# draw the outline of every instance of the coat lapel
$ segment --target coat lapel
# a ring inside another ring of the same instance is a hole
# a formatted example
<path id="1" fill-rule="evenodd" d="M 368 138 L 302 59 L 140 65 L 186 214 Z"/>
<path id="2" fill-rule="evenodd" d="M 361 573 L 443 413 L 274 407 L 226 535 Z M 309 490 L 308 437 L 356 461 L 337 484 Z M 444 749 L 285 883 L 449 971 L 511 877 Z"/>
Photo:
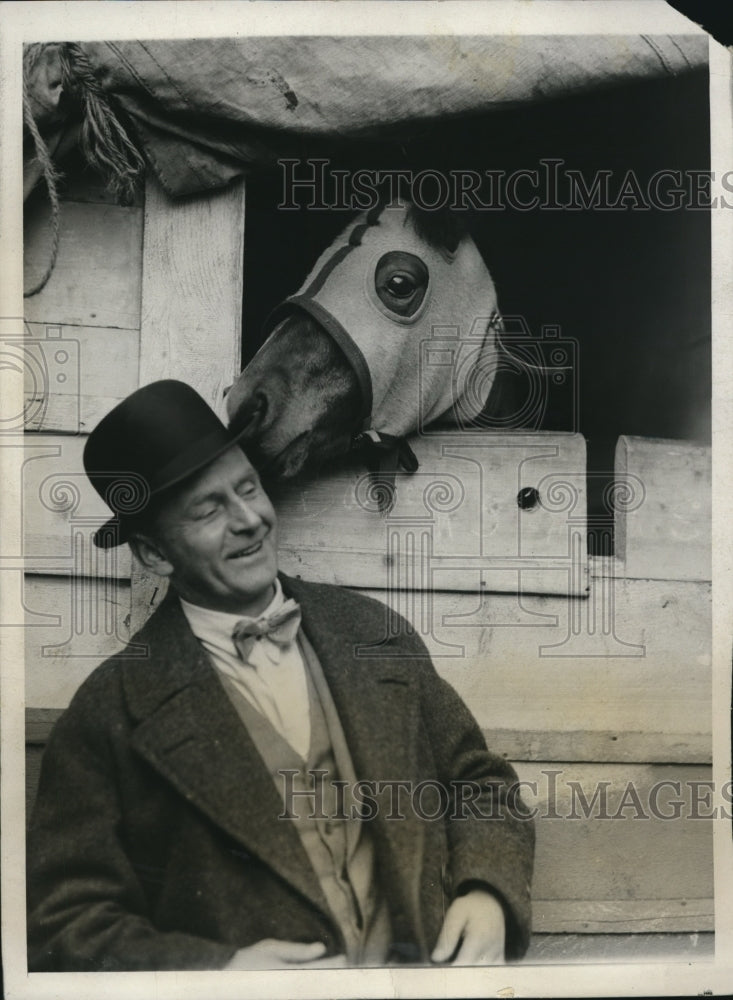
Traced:
<path id="1" fill-rule="evenodd" d="M 192 634 L 175 595 L 169 594 L 163 604 L 134 640 L 149 647 L 147 660 L 129 660 L 123 672 L 129 710 L 137 722 L 131 745 L 196 808 L 268 866 L 326 914 L 330 913 L 321 887 L 295 828 L 286 820 L 276 819 L 283 811 L 283 803 L 271 777 L 207 657 Z"/>

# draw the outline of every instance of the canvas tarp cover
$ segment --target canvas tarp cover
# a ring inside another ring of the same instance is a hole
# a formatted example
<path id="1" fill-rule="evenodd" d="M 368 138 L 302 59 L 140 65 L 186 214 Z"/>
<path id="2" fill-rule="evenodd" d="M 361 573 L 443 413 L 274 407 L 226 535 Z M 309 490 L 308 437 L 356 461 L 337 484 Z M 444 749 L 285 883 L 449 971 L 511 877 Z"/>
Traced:
<path id="1" fill-rule="evenodd" d="M 168 193 L 175 196 L 212 189 L 255 167 L 273 164 L 279 157 L 299 154 L 304 139 L 338 142 L 409 133 L 412 125 L 446 117 L 471 114 L 646 77 L 676 75 L 705 64 L 708 40 L 703 36 L 618 36 L 582 36 L 258 37 L 162 41 L 127 41 L 86 43 L 76 46 L 112 109 L 121 109 L 132 137 Z M 58 55 L 62 46 L 46 46 L 27 83 L 32 114 L 56 157 L 75 141 L 80 123 L 63 98 L 63 80 Z M 26 194 L 41 174 L 31 150 L 27 157 Z"/>

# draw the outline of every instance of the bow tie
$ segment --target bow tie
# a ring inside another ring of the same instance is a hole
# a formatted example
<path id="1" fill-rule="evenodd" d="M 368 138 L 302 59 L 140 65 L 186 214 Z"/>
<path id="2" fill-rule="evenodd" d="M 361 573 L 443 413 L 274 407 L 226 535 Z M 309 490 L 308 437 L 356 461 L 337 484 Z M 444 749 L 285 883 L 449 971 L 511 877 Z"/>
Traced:
<path id="1" fill-rule="evenodd" d="M 300 607 L 293 599 L 287 599 L 278 611 L 258 619 L 243 619 L 236 624 L 232 634 L 232 639 L 241 659 L 247 662 L 257 641 L 265 635 L 275 646 L 265 647 L 269 658 L 274 662 L 279 662 L 281 650 L 292 644 L 297 634 L 301 619 Z"/>

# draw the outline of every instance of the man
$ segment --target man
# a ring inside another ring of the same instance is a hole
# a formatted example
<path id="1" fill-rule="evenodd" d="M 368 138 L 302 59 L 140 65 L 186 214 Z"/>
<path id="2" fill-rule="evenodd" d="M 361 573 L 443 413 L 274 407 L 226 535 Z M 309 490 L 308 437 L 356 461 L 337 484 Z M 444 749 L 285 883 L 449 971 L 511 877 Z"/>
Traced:
<path id="1" fill-rule="evenodd" d="M 107 415 L 89 437 L 84 456 L 86 474 L 116 514 L 94 537 L 101 547 L 128 542 L 142 565 L 169 583 L 168 595 L 128 647 L 93 671 L 57 724 L 46 749 L 28 840 L 29 969 L 37 970 L 246 969 L 420 962 L 489 963 L 523 955 L 529 938 L 529 893 L 535 834 L 513 787 L 517 776 L 504 760 L 488 752 L 475 722 L 453 690 L 437 676 L 423 643 L 407 628 L 380 647 L 378 655 L 360 656 L 357 648 L 385 637 L 386 609 L 380 603 L 340 588 L 306 583 L 277 575 L 275 512 L 244 452 L 205 402 L 184 383 L 164 380 L 139 389 Z"/>

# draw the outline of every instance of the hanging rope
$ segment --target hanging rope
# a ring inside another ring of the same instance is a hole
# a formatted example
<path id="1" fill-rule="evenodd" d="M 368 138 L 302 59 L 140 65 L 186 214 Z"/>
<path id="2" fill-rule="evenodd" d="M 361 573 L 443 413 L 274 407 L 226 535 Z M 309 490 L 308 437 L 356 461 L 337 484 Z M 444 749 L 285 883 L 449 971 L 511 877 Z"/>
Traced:
<path id="1" fill-rule="evenodd" d="M 31 109 L 31 103 L 28 91 L 29 77 L 41 53 L 43 46 L 36 44 L 28 46 L 24 53 L 23 66 L 23 112 L 24 122 L 29 131 L 34 143 L 36 156 L 42 168 L 51 206 L 51 246 L 49 262 L 42 276 L 31 288 L 24 291 L 24 298 L 32 297 L 43 289 L 51 276 L 57 260 L 60 228 L 60 206 L 57 185 L 59 175 L 53 163 L 47 146 L 40 133 Z"/>
<path id="2" fill-rule="evenodd" d="M 120 202 L 128 203 L 133 200 L 136 188 L 145 168 L 145 161 L 117 116 L 106 94 L 96 78 L 87 57 L 79 45 L 75 43 L 67 43 L 60 48 L 60 56 L 64 90 L 79 101 L 82 115 L 81 148 L 86 160 L 107 179 L 107 187 Z"/>
<path id="3" fill-rule="evenodd" d="M 129 137 L 94 74 L 89 61 L 79 45 L 67 43 L 58 47 L 62 79 L 62 91 L 72 103 L 77 103 L 81 117 L 80 146 L 85 159 L 107 180 L 107 187 L 120 203 L 128 204 L 133 200 L 136 188 L 145 169 L 144 159 Z M 23 60 L 23 112 L 24 122 L 34 142 L 36 156 L 42 168 L 51 206 L 51 245 L 48 265 L 40 279 L 24 293 L 25 299 L 34 296 L 45 287 L 54 269 L 58 255 L 60 227 L 60 204 L 57 186 L 61 176 L 55 168 L 48 147 L 39 131 L 30 94 L 32 73 L 47 45 L 34 44 L 26 47 Z"/>

